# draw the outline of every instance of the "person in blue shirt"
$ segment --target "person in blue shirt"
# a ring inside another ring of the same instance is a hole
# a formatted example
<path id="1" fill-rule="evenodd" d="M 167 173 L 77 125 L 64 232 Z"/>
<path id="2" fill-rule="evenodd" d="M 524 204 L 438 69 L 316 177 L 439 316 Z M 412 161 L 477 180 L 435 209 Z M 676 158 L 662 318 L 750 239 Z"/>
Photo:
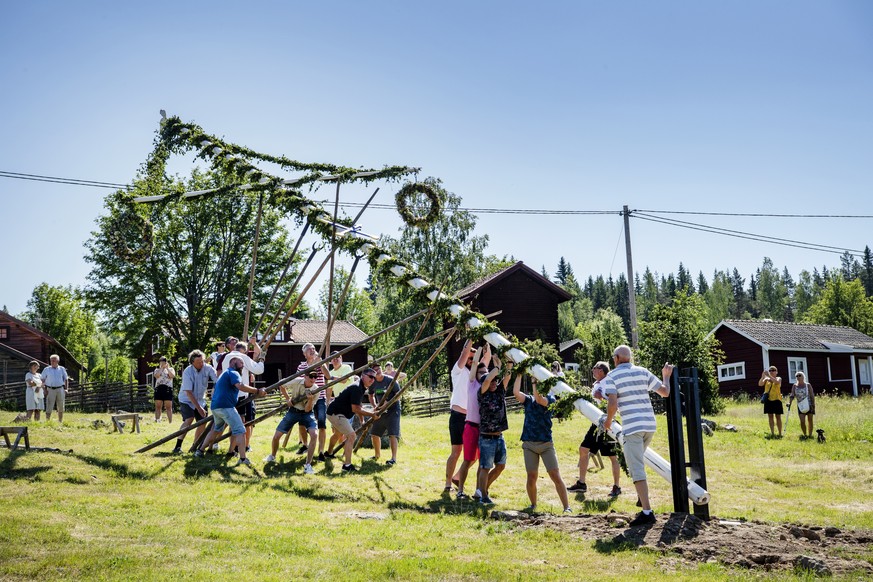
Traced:
<path id="1" fill-rule="evenodd" d="M 230 449 L 239 451 L 240 458 L 237 465 L 251 465 L 251 461 L 246 456 L 245 444 L 246 428 L 236 408 L 239 391 L 262 397 L 266 395 L 266 391 L 249 386 L 244 383 L 240 374 L 245 368 L 244 360 L 236 353 L 231 353 L 224 358 L 225 370 L 219 378 L 215 385 L 211 402 L 212 413 L 214 417 L 214 426 L 200 448 L 195 452 L 195 456 L 201 457 L 228 424 L 231 430 Z"/>
<path id="2" fill-rule="evenodd" d="M 537 483 L 540 458 L 554 484 L 565 513 L 572 513 L 569 503 L 567 490 L 560 473 L 558 461 L 552 437 L 552 421 L 549 405 L 555 402 L 555 397 L 551 395 L 542 396 L 538 391 L 534 379 L 533 394 L 524 394 L 521 389 L 522 377 L 519 373 L 514 382 L 514 395 L 517 401 L 524 406 L 524 422 L 521 437 L 527 476 L 526 488 L 531 504 L 528 510 L 535 511 L 537 503 Z"/>

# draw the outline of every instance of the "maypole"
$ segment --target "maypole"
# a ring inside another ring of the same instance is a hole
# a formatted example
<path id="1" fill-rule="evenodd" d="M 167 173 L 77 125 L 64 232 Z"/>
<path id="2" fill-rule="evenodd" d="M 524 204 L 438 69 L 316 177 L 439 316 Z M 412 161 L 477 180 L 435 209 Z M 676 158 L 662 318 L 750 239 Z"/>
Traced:
<path id="1" fill-rule="evenodd" d="M 272 204 L 312 224 L 312 228 L 326 241 L 335 240 L 330 256 L 337 250 L 366 255 L 372 270 L 383 273 L 397 284 L 407 286 L 419 300 L 431 303 L 434 310 L 454 318 L 457 327 L 465 331 L 465 335 L 476 341 L 487 341 L 501 358 L 508 356 L 517 364 L 516 373 L 527 373 L 538 381 L 541 392 L 549 392 L 569 398 L 578 392 L 549 371 L 544 363 L 532 358 L 503 335 L 497 325 L 472 310 L 455 297 L 447 296 L 413 269 L 378 246 L 378 237 L 363 232 L 355 222 L 336 218 L 315 202 L 301 195 L 299 187 L 320 182 L 364 182 L 398 179 L 418 173 L 418 168 L 399 166 L 362 170 L 330 164 L 301 162 L 284 157 L 262 154 L 206 133 L 196 124 L 184 123 L 176 116 L 162 119 L 158 143 L 147 164 L 150 178 L 153 172 L 162 171 L 170 153 L 183 153 L 194 150 L 200 158 L 211 163 L 213 168 L 238 179 L 242 183 L 209 190 L 169 195 L 157 195 L 135 198 L 133 202 L 155 202 L 171 196 L 193 197 L 245 190 L 261 191 Z M 427 223 L 424 218 L 409 217 L 405 202 L 407 196 L 417 193 L 423 194 L 431 200 L 430 217 L 439 211 L 439 197 L 427 184 L 413 183 L 403 187 L 397 195 L 398 206 L 408 223 L 420 225 Z M 286 170 L 305 172 L 301 178 L 284 180 L 264 172 L 251 163 L 251 159 L 274 163 Z M 671 482 L 670 463 L 651 449 L 646 449 L 645 463 L 665 479 Z M 604 413 L 583 398 L 574 401 L 575 408 L 591 421 L 597 424 Z M 707 504 L 711 494 L 688 478 L 689 498 L 696 504 Z M 619 442 L 623 442 L 620 424 L 613 422 L 608 434 Z"/>

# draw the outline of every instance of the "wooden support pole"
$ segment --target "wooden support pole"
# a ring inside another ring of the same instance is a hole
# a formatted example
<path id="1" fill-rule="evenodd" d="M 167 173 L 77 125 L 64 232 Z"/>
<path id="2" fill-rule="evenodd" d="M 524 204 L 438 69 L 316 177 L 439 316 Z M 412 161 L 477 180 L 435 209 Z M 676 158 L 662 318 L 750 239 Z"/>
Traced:
<path id="1" fill-rule="evenodd" d="M 429 358 L 421 368 L 408 380 L 407 385 L 385 406 L 389 406 L 396 402 L 401 397 L 403 392 L 418 379 L 418 378 L 430 365 L 437 356 L 443 350 L 455 333 L 456 328 L 451 328 L 443 340 L 438 348 Z M 356 430 L 356 438 L 358 438 L 368 430 L 374 420 L 371 417 Z M 341 449 L 344 443 L 340 443 L 329 453 L 335 454 Z"/>
<path id="2" fill-rule="evenodd" d="M 253 244 L 252 261 L 250 272 L 246 310 L 245 314 L 243 336 L 242 341 L 248 342 L 248 337 L 251 309 L 254 282 L 261 226 L 263 209 L 263 192 L 259 192 L 259 197 L 255 236 Z"/>
<path id="3" fill-rule="evenodd" d="M 255 333 L 260 329 L 267 315 L 269 307 L 275 299 L 278 292 L 287 275 L 288 271 L 292 267 L 297 255 L 301 243 L 311 225 L 308 220 L 304 226 L 288 260 L 278 280 L 270 297 L 264 305 L 264 309 L 257 323 L 253 329 Z"/>
<path id="4" fill-rule="evenodd" d="M 391 331 L 410 321 L 427 313 L 429 309 L 423 309 L 384 329 L 364 339 L 338 352 L 342 355 Z M 211 415 L 205 418 L 195 422 L 188 426 L 162 438 L 139 449 L 134 453 L 139 453 L 146 452 L 196 428 L 213 419 Z M 325 359 L 310 367 L 305 370 L 300 371 L 288 377 L 282 379 L 265 389 L 268 393 L 276 389 L 281 385 L 311 370 L 319 367 L 329 360 Z"/>
<path id="5" fill-rule="evenodd" d="M 334 385 L 338 384 L 373 365 L 373 363 L 385 361 L 403 351 L 412 349 L 419 346 L 451 333 L 451 330 L 441 330 L 441 331 L 390 352 L 372 361 L 364 364 L 355 369 L 350 373 L 343 376 L 331 379 L 324 387 L 319 387 L 317 391 L 321 391 Z M 262 416 L 250 421 L 243 423 L 247 426 L 257 424 L 283 410 L 288 405 L 284 404 L 270 410 Z M 229 433 L 225 433 L 215 440 L 216 443 L 229 437 Z M 295 378 L 306 373 L 304 370 L 294 375 Z M 196 449 L 192 446 L 191 450 L 192 452 Z M 320 366 L 318 363 L 315 367 Z"/>

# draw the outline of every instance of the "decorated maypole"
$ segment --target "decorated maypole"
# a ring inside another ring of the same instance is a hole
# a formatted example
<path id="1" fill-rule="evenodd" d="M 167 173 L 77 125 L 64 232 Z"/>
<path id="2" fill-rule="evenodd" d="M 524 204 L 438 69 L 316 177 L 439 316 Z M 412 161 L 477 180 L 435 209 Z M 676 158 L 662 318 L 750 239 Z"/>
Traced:
<path id="1" fill-rule="evenodd" d="M 301 188 L 326 182 L 347 183 L 367 183 L 377 180 L 397 180 L 418 174 L 418 168 L 392 166 L 379 169 L 359 169 L 323 163 L 308 163 L 260 153 L 207 134 L 197 125 L 183 122 L 177 117 L 166 118 L 162 112 L 161 126 L 155 147 L 146 164 L 145 184 L 149 195 L 125 198 L 130 216 L 137 217 L 135 203 L 159 202 L 173 198 L 212 195 L 250 190 L 261 194 L 265 201 L 307 222 L 325 241 L 334 241 L 335 249 L 366 256 L 372 270 L 382 273 L 397 284 L 406 285 L 420 301 L 431 302 L 434 312 L 451 317 L 466 336 L 476 341 L 487 341 L 501 358 L 509 357 L 516 365 L 516 373 L 526 373 L 538 381 L 540 393 L 550 392 L 562 398 L 572 398 L 578 392 L 550 372 L 543 361 L 531 357 L 503 335 L 497 325 L 481 314 L 473 311 L 456 297 L 448 296 L 406 264 L 378 245 L 378 237 L 366 233 L 352 220 L 337 218 L 300 192 Z M 233 184 L 209 190 L 165 193 L 163 189 L 166 161 L 171 154 L 191 152 L 237 181 Z M 407 223 L 413 226 L 426 226 L 440 211 L 439 194 L 426 183 L 412 182 L 403 186 L 397 194 L 397 206 Z M 651 449 L 646 449 L 645 463 L 666 480 L 671 481 L 670 463 Z M 286 170 L 304 172 L 297 179 L 283 179 L 265 172 L 253 165 L 252 160 L 270 162 Z M 573 404 L 575 408 L 593 423 L 599 423 L 604 413 L 584 398 L 577 398 Z M 430 203 L 429 211 L 424 216 L 414 216 L 408 208 L 408 200 L 414 196 L 424 196 Z M 710 494 L 689 478 L 688 483 L 689 498 L 696 504 L 709 503 Z M 608 434 L 621 443 L 623 439 L 620 424 L 613 422 Z M 133 255 L 135 251 L 124 247 L 125 252 Z M 144 224 L 141 230 L 146 233 L 150 230 Z"/>

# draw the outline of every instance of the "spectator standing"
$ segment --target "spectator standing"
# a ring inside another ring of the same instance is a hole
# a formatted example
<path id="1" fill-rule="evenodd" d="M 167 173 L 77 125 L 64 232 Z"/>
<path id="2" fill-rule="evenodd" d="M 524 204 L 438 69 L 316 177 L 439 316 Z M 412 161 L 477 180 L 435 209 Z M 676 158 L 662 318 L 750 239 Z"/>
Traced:
<path id="1" fill-rule="evenodd" d="M 673 369 L 672 365 L 665 363 L 662 372 L 663 381 L 659 379 L 647 369 L 632 364 L 632 351 L 629 346 L 620 345 L 613 352 L 614 368 L 601 382 L 605 394 L 608 400 L 607 413 L 603 425 L 603 430 L 609 430 L 617 412 L 621 415 L 622 421 L 623 453 L 641 505 L 642 511 L 630 522 L 631 526 L 645 525 L 656 522 L 656 517 L 651 509 L 644 460 L 646 448 L 650 445 L 656 430 L 656 420 L 648 392 L 653 391 L 664 397 L 670 394 L 669 382 Z"/>
<path id="2" fill-rule="evenodd" d="M 789 399 L 788 408 L 790 412 L 792 402 L 797 398 L 797 409 L 803 438 L 812 438 L 814 426 L 813 418 L 815 414 L 815 395 L 812 385 L 805 381 L 805 373 L 798 371 L 795 376 L 797 380 L 792 387 Z"/>
<path id="3" fill-rule="evenodd" d="M 161 355 L 158 366 L 153 373 L 154 385 L 155 422 L 160 422 L 162 414 L 162 410 L 167 412 L 168 422 L 172 423 L 173 403 L 173 380 L 176 374 L 174 369 L 170 366 L 166 357 Z"/>
<path id="4" fill-rule="evenodd" d="M 65 368 L 59 365 L 59 355 L 53 354 L 49 358 L 50 365 L 42 370 L 41 378 L 46 390 L 46 419 L 50 421 L 52 410 L 57 407 L 59 422 L 63 422 L 63 416 L 65 408 L 65 397 L 69 387 L 69 377 Z"/>
<path id="5" fill-rule="evenodd" d="M 764 408 L 763 412 L 768 415 L 768 420 L 771 434 L 771 438 L 782 438 L 783 434 L 782 416 L 784 412 L 781 391 L 782 379 L 778 375 L 778 369 L 774 366 L 770 366 L 767 370 L 763 372 L 758 384 L 764 388 L 764 393 L 767 397 L 764 402 Z M 778 436 L 774 431 L 774 419 L 775 424 L 778 429 Z"/>
<path id="6" fill-rule="evenodd" d="M 45 392 L 41 375 L 38 371 L 39 365 L 38 361 L 31 361 L 28 366 L 29 370 L 25 375 L 26 393 L 26 408 L 27 420 L 29 421 L 33 418 L 38 421 L 40 420 L 40 413 L 44 406 L 44 400 Z"/>

